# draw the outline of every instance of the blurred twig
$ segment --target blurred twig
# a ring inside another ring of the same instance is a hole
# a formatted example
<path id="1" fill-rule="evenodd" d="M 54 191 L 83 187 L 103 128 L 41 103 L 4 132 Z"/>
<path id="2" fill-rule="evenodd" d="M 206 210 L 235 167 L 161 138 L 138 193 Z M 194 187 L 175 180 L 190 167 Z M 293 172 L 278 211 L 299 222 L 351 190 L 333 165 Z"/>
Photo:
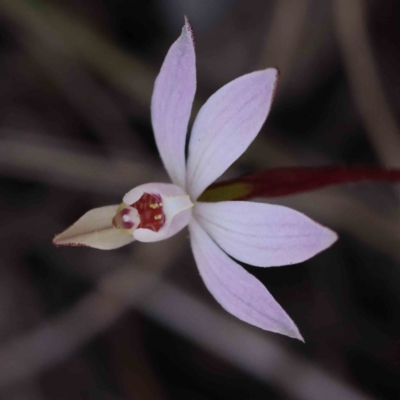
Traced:
<path id="1" fill-rule="evenodd" d="M 279 387 L 294 399 L 315 400 L 338 400 L 367 400 L 368 398 L 335 378 L 326 374 L 307 361 L 292 355 L 269 334 L 251 327 L 229 316 L 222 311 L 216 311 L 190 295 L 167 283 L 159 281 L 154 275 L 127 270 L 104 278 L 99 285 L 101 292 L 89 294 L 73 308 L 35 331 L 18 338 L 0 349 L 0 385 L 8 385 L 35 374 L 44 369 L 63 360 L 95 334 L 101 331 L 111 324 L 126 310 L 129 304 L 135 304 L 148 315 L 201 346 L 234 364 L 241 369 L 263 381 L 268 381 Z M 139 299 L 146 291 L 146 296 L 138 303 Z"/>
<path id="2" fill-rule="evenodd" d="M 298 51 L 305 22 L 306 22 L 307 12 L 310 4 L 310 0 L 278 0 L 276 3 L 272 22 L 267 31 L 264 48 L 262 50 L 261 58 L 256 69 L 266 68 L 270 66 L 278 67 L 281 73 L 281 77 L 286 78 L 290 71 L 294 59 Z"/>
<path id="3" fill-rule="evenodd" d="M 96 334 L 112 324 L 127 308 L 127 304 L 104 294 L 94 293 L 87 296 L 77 305 L 54 320 L 49 321 L 32 332 L 16 338 L 4 345 L 0 349 L 0 385 L 4 386 L 13 384 L 36 374 L 43 369 L 60 362 L 67 357 L 81 345 Z"/>
<path id="4" fill-rule="evenodd" d="M 99 137 L 102 142 L 107 145 L 107 149 L 112 151 L 119 148 L 130 149 L 135 157 L 143 159 L 148 152 L 128 125 L 126 117 L 102 88 L 84 68 L 79 64 L 83 62 L 76 54 L 75 47 L 71 45 L 70 36 L 62 34 L 59 29 L 55 29 L 40 13 L 23 6 L 23 1 L 19 6 L 9 9 L 9 5 L 4 6 L 10 16 L 17 16 L 16 21 L 24 28 L 29 28 L 29 32 L 22 30 L 26 34 L 16 33 L 17 37 L 37 66 L 41 69 L 45 78 L 49 79 L 51 83 L 57 87 L 65 98 Z M 20 14 L 14 14 L 18 10 Z M 132 76 L 135 70 L 131 72 Z"/>
<path id="5" fill-rule="evenodd" d="M 155 74 L 151 67 L 140 62 L 126 52 L 116 47 L 113 43 L 90 27 L 88 21 L 83 21 L 79 15 L 71 14 L 52 3 L 39 0 L 36 8 L 31 2 L 24 0 L 0 0 L 0 6 L 2 13 L 21 27 L 29 36 L 33 35 L 38 39 L 46 41 L 60 41 L 81 60 L 93 68 L 122 92 L 134 97 L 146 105 L 150 105 L 150 94 L 152 90 Z"/>
<path id="6" fill-rule="evenodd" d="M 340 42 L 349 83 L 366 128 L 367 133 L 383 164 L 390 166 L 399 166 L 400 146 L 400 133 L 396 119 L 393 114 L 384 92 L 368 36 L 366 6 L 363 0 L 334 0 L 334 16 L 337 35 Z"/>
<path id="7" fill-rule="evenodd" d="M 76 62 L 72 60 L 61 44 L 54 47 L 50 41 L 38 41 L 26 39 L 22 41 L 31 57 L 47 79 L 58 88 L 63 96 L 80 115 L 85 122 L 106 146 L 109 154 L 123 147 L 126 151 L 130 150 L 136 159 L 150 158 L 150 153 L 128 125 L 127 118 L 97 82 Z"/>
<path id="8" fill-rule="evenodd" d="M 99 292 L 93 292 L 85 296 L 73 307 L 56 318 L 48 321 L 34 331 L 17 338 L 0 348 L 0 386 L 7 386 L 34 375 L 46 368 L 60 362 L 71 355 L 77 349 L 93 337 L 113 324 L 131 305 L 136 303 L 140 297 L 151 292 L 159 280 L 159 274 L 170 264 L 181 248 L 182 235 L 179 235 L 160 245 L 156 254 L 145 245 L 135 251 L 132 256 L 126 259 L 126 267 L 122 266 L 116 271 L 106 275 L 98 281 Z M 150 270 L 142 273 L 138 266 L 142 258 L 149 259 Z"/>
<path id="9" fill-rule="evenodd" d="M 128 190 L 139 184 L 154 181 L 167 181 L 167 175 L 163 169 L 150 164 L 142 164 L 134 162 L 124 154 L 119 157 L 106 157 L 98 155 L 94 152 L 84 151 L 81 146 L 66 140 L 60 140 L 39 135 L 27 135 L 17 131 L 10 130 L 1 132 L 0 147 L 0 165 L 2 170 L 12 176 L 20 176 L 43 180 L 54 185 L 80 189 L 86 191 L 114 194 L 119 197 Z"/>
<path id="10" fill-rule="evenodd" d="M 291 354 L 281 345 L 271 337 L 272 334 L 266 333 L 244 324 L 222 312 L 215 310 L 188 294 L 171 285 L 163 283 L 153 295 L 148 298 L 141 304 L 141 308 L 145 313 L 161 322 L 201 346 L 234 364 L 243 370 L 259 379 L 280 387 L 283 392 L 298 400 L 366 400 L 370 398 L 323 372 L 313 364 Z"/>

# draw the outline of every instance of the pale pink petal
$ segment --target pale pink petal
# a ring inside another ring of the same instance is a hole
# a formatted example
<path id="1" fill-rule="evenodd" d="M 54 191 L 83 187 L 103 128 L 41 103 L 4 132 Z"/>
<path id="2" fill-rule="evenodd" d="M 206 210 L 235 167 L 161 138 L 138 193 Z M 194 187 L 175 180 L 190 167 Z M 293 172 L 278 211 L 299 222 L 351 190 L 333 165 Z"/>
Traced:
<path id="1" fill-rule="evenodd" d="M 181 187 L 173 184 L 159 183 L 148 183 L 136 187 L 123 196 L 123 202 L 128 205 L 130 205 L 137 201 L 145 193 L 162 195 L 164 206 L 168 206 L 169 198 L 180 197 L 184 197 L 179 209 L 175 210 L 171 210 L 172 215 L 166 215 L 167 217 L 166 224 L 157 232 L 152 231 L 149 229 L 138 228 L 133 233 L 134 238 L 139 241 L 146 242 L 153 242 L 166 239 L 174 235 L 187 226 L 191 217 L 192 209 L 191 210 L 192 204 L 189 198 Z M 164 210 L 168 213 L 168 208 Z"/>
<path id="2" fill-rule="evenodd" d="M 105 250 L 115 249 L 123 246 L 133 241 L 133 236 L 123 232 L 123 231 L 112 226 L 112 220 L 116 213 L 119 205 L 112 205 L 90 210 L 71 226 L 63 232 L 57 235 L 53 240 L 53 244 L 60 246 L 85 246 Z"/>
<path id="3" fill-rule="evenodd" d="M 186 19 L 181 35 L 171 47 L 165 59 L 155 83 L 151 105 L 152 122 L 156 141 L 160 155 L 172 182 L 182 187 L 185 185 L 185 145 L 188 123 L 196 88 L 196 76 L 194 43 L 192 30 L 189 23 Z"/>
<path id="4" fill-rule="evenodd" d="M 221 305 L 225 309 L 238 318 L 262 329 L 267 330 L 303 340 L 295 324 L 267 290 L 256 278 L 227 256 L 213 241 L 193 218 L 189 225 L 193 252 L 198 268 L 207 288 Z"/>
<path id="5" fill-rule="evenodd" d="M 237 260 L 256 266 L 279 266 L 297 263 L 307 260 L 333 244 L 338 236 L 332 231 L 320 225 L 301 213 L 286 207 L 276 205 L 239 201 L 227 201 L 214 203 L 196 203 L 194 212 L 197 220 L 222 249 Z"/>
<path id="6" fill-rule="evenodd" d="M 247 148 L 257 135 L 269 112 L 277 80 L 277 70 L 273 68 L 255 72 L 243 76 L 229 83 L 212 95 L 200 110 L 193 127 L 189 147 L 189 154 L 187 170 L 187 189 L 193 200 L 197 199 L 204 189 L 223 173 Z"/>

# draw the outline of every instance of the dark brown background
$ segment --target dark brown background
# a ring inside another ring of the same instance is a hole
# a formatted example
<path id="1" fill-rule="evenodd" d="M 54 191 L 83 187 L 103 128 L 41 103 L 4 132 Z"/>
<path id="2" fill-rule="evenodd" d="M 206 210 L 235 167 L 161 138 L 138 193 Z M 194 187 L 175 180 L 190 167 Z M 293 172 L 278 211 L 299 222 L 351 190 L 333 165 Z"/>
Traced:
<path id="1" fill-rule="evenodd" d="M 278 166 L 348 164 L 400 166 L 400 22 L 400 2 L 393 0 L 220 0 L 216 1 L 190 0 L 0 0 L 0 251 L 0 398 L 7 400 L 240 399 L 339 400 L 400 399 L 400 215 L 398 186 L 382 184 L 353 184 L 273 201 L 302 211 L 339 232 L 340 240 L 331 249 L 302 264 L 279 268 L 249 268 L 268 288 L 297 323 L 306 340 L 305 344 L 248 326 L 223 311 L 205 289 L 194 264 L 186 231 L 168 241 L 155 244 L 137 244 L 111 252 L 79 248 L 53 248 L 50 239 L 91 207 L 119 203 L 124 193 L 140 183 L 167 179 L 156 151 L 150 123 L 149 104 L 154 78 L 171 43 L 179 36 L 185 13 L 190 18 L 196 35 L 198 87 L 196 108 L 219 87 L 242 74 L 270 66 L 280 67 L 281 81 L 270 117 L 252 146 L 227 174 L 231 176 Z"/>

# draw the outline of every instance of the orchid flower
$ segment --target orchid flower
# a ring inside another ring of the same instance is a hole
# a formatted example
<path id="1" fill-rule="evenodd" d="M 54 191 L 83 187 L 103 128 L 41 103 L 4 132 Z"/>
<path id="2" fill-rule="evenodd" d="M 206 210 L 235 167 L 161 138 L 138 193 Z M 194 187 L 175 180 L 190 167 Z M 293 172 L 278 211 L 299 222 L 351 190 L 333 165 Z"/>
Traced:
<path id="1" fill-rule="evenodd" d="M 277 81 L 277 70 L 272 68 L 247 74 L 227 84 L 210 97 L 200 110 L 194 123 L 189 143 L 187 161 L 184 156 L 187 130 L 196 88 L 195 52 L 193 34 L 190 24 L 186 19 L 181 35 L 170 48 L 155 83 L 151 106 L 151 118 L 158 150 L 172 183 L 150 183 L 141 185 L 126 193 L 121 204 L 102 207 L 89 211 L 67 230 L 55 237 L 53 244 L 87 246 L 105 250 L 118 248 L 133 241 L 152 242 L 167 239 L 189 225 L 191 245 L 200 274 L 207 288 L 223 308 L 238 318 L 260 328 L 303 340 L 296 325 L 262 284 L 233 259 L 257 267 L 281 266 L 305 261 L 330 246 L 337 238 L 335 233 L 296 211 L 282 206 L 245 201 L 198 202 L 203 191 L 239 157 L 256 137 L 269 112 Z"/>

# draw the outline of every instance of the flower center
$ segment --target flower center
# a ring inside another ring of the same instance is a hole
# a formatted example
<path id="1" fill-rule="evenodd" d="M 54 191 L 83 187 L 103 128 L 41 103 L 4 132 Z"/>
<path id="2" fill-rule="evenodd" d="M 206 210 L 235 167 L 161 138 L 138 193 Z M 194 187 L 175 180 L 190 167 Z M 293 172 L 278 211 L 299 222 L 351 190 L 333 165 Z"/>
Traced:
<path id="1" fill-rule="evenodd" d="M 154 194 L 144 193 L 139 200 L 128 206 L 126 204 L 122 203 L 117 213 L 113 219 L 112 223 L 114 227 L 131 231 L 132 229 L 143 228 L 148 229 L 152 231 L 157 232 L 164 226 L 166 219 L 163 209 L 163 203 L 160 195 Z"/>
<path id="2" fill-rule="evenodd" d="M 165 215 L 163 211 L 163 205 L 162 200 L 160 195 L 144 193 L 140 199 L 131 205 L 131 207 L 134 207 L 137 211 L 140 217 L 140 223 L 139 228 L 145 228 L 157 232 L 164 226 L 166 220 Z"/>

